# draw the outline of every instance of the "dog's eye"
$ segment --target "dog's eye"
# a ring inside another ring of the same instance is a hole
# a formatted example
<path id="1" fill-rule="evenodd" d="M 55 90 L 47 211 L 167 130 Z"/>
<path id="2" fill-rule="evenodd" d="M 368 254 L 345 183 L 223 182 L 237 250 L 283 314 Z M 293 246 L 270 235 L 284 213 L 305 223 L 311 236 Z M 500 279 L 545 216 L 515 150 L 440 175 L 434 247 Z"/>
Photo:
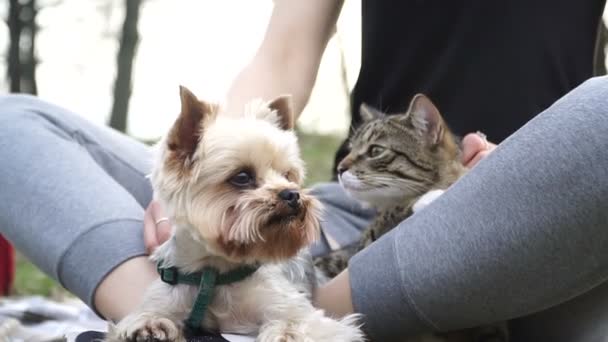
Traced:
<path id="1" fill-rule="evenodd" d="M 236 186 L 241 187 L 246 187 L 252 185 L 254 182 L 254 178 L 249 172 L 243 171 L 230 178 L 230 183 L 231 183 Z"/>
<path id="2" fill-rule="evenodd" d="M 292 173 L 290 172 L 285 172 L 283 175 L 283 177 L 287 179 L 287 180 L 291 180 L 292 178 Z"/>
<path id="3" fill-rule="evenodd" d="M 377 145 L 373 145 L 368 149 L 368 153 L 369 157 L 373 158 L 378 156 L 384 152 L 385 150 L 385 148 L 381 146 Z"/>

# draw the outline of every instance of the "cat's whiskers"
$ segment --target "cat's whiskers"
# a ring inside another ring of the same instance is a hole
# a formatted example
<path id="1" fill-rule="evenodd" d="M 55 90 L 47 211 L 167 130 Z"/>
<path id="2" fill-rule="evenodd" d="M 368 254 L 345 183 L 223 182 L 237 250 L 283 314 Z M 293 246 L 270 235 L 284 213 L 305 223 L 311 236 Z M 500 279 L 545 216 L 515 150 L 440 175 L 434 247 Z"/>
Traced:
<path id="1" fill-rule="evenodd" d="M 410 180 L 408 179 L 385 176 L 371 175 L 364 178 L 359 178 L 362 182 L 370 186 L 379 186 L 383 187 L 398 186 L 404 185 L 408 188 L 414 188 L 422 190 L 427 190 L 428 186 L 419 182 Z"/>
<path id="2" fill-rule="evenodd" d="M 378 182 L 378 183 L 372 186 L 387 188 L 396 188 L 400 189 L 403 194 L 410 196 L 413 194 L 421 194 L 429 190 L 428 185 L 413 181 L 405 179 L 393 178 L 375 178 L 374 180 Z"/>

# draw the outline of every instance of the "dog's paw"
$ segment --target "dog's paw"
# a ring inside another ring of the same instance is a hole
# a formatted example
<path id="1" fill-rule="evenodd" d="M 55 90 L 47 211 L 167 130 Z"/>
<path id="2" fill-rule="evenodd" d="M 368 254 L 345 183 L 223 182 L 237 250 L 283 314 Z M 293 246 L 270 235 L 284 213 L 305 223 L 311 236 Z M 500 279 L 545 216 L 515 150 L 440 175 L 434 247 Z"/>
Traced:
<path id="1" fill-rule="evenodd" d="M 139 323 L 139 325 L 132 327 L 132 331 L 128 337 L 128 341 L 141 342 L 166 342 L 164 341 L 171 342 L 178 341 L 179 335 L 179 329 L 171 320 L 164 318 L 149 318 Z"/>
<path id="2" fill-rule="evenodd" d="M 366 341 L 366 337 L 361 329 L 361 324 L 359 323 L 361 319 L 361 315 L 357 314 L 353 314 L 346 316 L 339 321 L 340 327 L 338 330 L 338 334 L 341 338 L 334 341 L 362 342 Z"/>
<path id="3" fill-rule="evenodd" d="M 307 317 L 301 317 L 301 319 L 296 321 L 274 321 L 262 326 L 255 342 L 361 342 L 365 341 L 364 335 L 360 329 L 358 323 L 359 315 L 351 315 L 339 321 L 333 319 L 328 317 L 324 317 L 322 311 L 318 311 Z"/>
<path id="4" fill-rule="evenodd" d="M 135 319 L 127 319 L 120 322 L 119 325 L 110 330 L 108 341 L 148 342 L 174 342 L 181 341 L 180 331 L 177 325 L 167 318 L 153 317 L 143 315 Z"/>
<path id="5" fill-rule="evenodd" d="M 303 336 L 296 330 L 294 325 L 287 322 L 281 321 L 275 321 L 267 324 L 260 328 L 260 331 L 256 339 L 256 342 L 303 342 L 307 341 L 304 336 Z"/>

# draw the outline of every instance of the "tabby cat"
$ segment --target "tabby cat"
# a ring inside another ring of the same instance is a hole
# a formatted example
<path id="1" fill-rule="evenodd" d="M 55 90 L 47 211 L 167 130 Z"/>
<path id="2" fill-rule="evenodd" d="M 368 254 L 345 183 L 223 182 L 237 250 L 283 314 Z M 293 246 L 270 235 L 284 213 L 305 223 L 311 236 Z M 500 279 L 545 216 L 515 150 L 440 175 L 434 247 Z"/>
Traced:
<path id="1" fill-rule="evenodd" d="M 448 129 L 436 107 L 426 96 L 419 94 L 414 97 L 406 114 L 387 115 L 365 104 L 361 104 L 361 116 L 364 122 L 350 139 L 350 152 L 339 164 L 337 168 L 340 184 L 351 196 L 368 204 L 375 208 L 378 214 L 372 223 L 364 232 L 358 245 L 315 260 L 316 265 L 326 276 L 333 277 L 347 267 L 349 257 L 370 244 L 413 213 L 414 204 L 425 194 L 434 189 L 445 189 L 465 173 L 466 169 L 460 161 L 460 149 L 456 138 Z"/>
<path id="2" fill-rule="evenodd" d="M 346 268 L 350 257 L 379 238 L 405 219 L 437 197 L 467 171 L 460 161 L 459 141 L 449 130 L 435 105 L 424 95 L 418 94 L 412 100 L 406 114 L 387 115 L 365 104 L 360 109 L 363 123 L 350 139 L 350 152 L 337 166 L 339 183 L 351 196 L 374 207 L 378 213 L 375 219 L 364 232 L 359 243 L 349 248 L 315 259 L 315 266 L 325 275 L 333 277 Z M 496 325 L 442 334 L 421 336 L 407 341 L 508 341 L 506 328 L 500 324 Z"/>

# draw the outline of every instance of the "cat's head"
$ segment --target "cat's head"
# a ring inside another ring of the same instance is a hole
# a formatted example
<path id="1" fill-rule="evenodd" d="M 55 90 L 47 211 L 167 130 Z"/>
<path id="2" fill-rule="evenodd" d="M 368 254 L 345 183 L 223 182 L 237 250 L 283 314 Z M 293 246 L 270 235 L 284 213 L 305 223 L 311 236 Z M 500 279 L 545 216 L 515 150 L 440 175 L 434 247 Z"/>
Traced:
<path id="1" fill-rule="evenodd" d="M 452 169 L 459 169 L 459 149 L 454 136 L 449 130 L 435 105 L 424 95 L 418 94 L 412 100 L 406 113 L 388 115 L 363 103 L 360 110 L 364 122 L 350 139 L 350 152 L 339 164 L 337 168 L 340 184 L 354 197 L 375 206 L 384 206 L 392 202 L 416 197 L 441 184 L 452 182 L 458 177 Z"/>

